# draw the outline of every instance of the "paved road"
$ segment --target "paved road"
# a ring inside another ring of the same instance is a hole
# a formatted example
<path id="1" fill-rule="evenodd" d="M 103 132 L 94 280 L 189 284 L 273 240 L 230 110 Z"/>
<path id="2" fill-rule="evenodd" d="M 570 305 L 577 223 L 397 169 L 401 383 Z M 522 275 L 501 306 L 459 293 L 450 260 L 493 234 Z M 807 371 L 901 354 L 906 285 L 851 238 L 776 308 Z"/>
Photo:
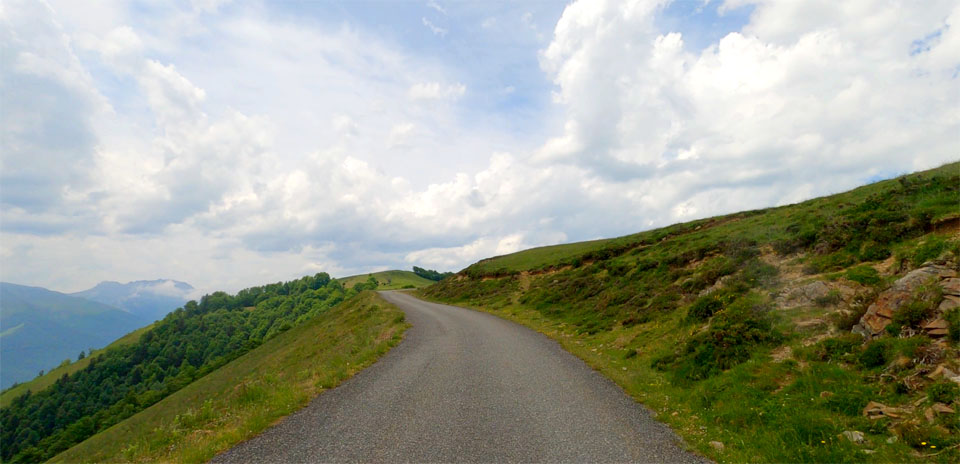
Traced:
<path id="1" fill-rule="evenodd" d="M 413 327 L 407 331 L 404 341 L 375 364 L 333 390 L 321 394 L 310 405 L 255 438 L 216 457 L 213 462 L 234 463 L 267 462 L 611 462 L 702 462 L 701 458 L 682 450 L 675 435 L 613 384 L 545 336 L 491 315 L 456 307 L 425 302 L 403 293 L 383 292 L 383 297 L 403 309 Z"/>

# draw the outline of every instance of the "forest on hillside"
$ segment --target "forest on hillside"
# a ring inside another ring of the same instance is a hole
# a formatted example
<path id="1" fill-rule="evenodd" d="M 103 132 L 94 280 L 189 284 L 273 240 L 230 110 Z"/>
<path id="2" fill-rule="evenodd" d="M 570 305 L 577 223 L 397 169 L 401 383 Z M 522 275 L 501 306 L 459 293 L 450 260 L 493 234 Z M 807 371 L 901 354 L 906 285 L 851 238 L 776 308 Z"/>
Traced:
<path id="1" fill-rule="evenodd" d="M 358 292 L 368 289 L 370 283 L 361 283 L 347 290 L 324 272 L 296 280 L 243 289 L 234 296 L 221 291 L 206 295 L 199 302 L 191 301 L 165 317 L 135 343 L 114 348 L 93 358 L 87 367 L 71 375 L 64 375 L 52 386 L 39 392 L 28 392 L 1 410 L 0 457 L 4 462 L 37 462 L 46 460 L 68 448 L 142 410 L 281 333 L 324 312 Z"/>

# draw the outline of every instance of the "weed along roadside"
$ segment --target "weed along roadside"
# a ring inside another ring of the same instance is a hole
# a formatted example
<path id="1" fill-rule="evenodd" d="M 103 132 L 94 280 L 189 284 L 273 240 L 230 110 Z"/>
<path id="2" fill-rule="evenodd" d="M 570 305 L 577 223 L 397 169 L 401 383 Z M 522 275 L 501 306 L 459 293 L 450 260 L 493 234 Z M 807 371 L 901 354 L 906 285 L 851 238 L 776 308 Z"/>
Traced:
<path id="1" fill-rule="evenodd" d="M 707 219 L 609 240 L 546 247 L 483 260 L 450 278 L 417 292 L 424 298 L 492 313 L 543 332 L 621 386 L 627 393 L 650 408 L 701 453 L 720 462 L 960 462 L 960 361 L 957 344 L 960 333 L 960 210 L 960 163 L 940 168 L 866 186 L 852 191 L 788 206 Z"/>

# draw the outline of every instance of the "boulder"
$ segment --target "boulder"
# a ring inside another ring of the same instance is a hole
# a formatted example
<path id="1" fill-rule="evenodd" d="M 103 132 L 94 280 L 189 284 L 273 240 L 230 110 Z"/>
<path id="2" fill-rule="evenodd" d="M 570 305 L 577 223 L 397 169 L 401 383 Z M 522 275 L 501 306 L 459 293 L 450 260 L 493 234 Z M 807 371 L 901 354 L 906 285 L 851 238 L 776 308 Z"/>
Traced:
<path id="1" fill-rule="evenodd" d="M 784 309 L 789 308 L 805 306 L 815 306 L 818 300 L 826 299 L 830 295 L 831 287 L 826 283 L 822 281 L 813 281 L 808 283 L 788 290 L 779 297 L 777 302 L 777 306 Z"/>
<path id="2" fill-rule="evenodd" d="M 880 334 L 891 321 L 893 316 L 901 306 L 910 301 L 918 288 L 932 280 L 939 280 L 939 275 L 943 266 L 927 266 L 912 271 L 898 280 L 888 289 L 879 294 L 875 302 L 870 305 L 858 324 L 854 328 L 854 332 L 870 337 Z"/>
<path id="3" fill-rule="evenodd" d="M 857 431 L 845 431 L 841 434 L 850 441 L 856 444 L 862 444 L 865 438 L 863 432 Z"/>
<path id="4" fill-rule="evenodd" d="M 878 402 L 870 401 L 863 410 L 863 415 L 871 419 L 879 419 L 884 417 L 895 418 L 899 418 L 902 413 L 902 410 L 898 408 L 893 408 Z"/>
<path id="5" fill-rule="evenodd" d="M 934 337 L 942 337 L 948 335 L 948 324 L 943 318 L 937 318 L 924 324 L 923 324 L 922 328 L 929 336 Z"/>
<path id="6" fill-rule="evenodd" d="M 944 295 L 944 298 L 941 302 L 937 310 L 942 313 L 954 308 L 960 307 L 960 297 L 951 295 Z"/>
<path id="7" fill-rule="evenodd" d="M 960 278 L 954 277 L 944 279 L 941 283 L 943 290 L 944 295 L 956 296 L 960 296 Z"/>

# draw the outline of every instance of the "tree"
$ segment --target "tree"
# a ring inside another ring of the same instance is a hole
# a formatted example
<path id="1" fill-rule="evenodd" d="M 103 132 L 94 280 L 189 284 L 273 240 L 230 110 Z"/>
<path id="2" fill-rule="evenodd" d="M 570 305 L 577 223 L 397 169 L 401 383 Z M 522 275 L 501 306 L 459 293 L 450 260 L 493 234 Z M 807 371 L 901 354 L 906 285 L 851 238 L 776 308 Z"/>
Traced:
<path id="1" fill-rule="evenodd" d="M 435 270 L 430 270 L 414 266 L 412 271 L 419 276 L 429 280 L 438 281 L 442 280 L 455 274 L 451 272 L 447 272 L 441 273 Z"/>
<path id="2" fill-rule="evenodd" d="M 78 361 L 84 359 L 85 357 L 86 356 L 84 351 L 82 349 L 79 354 L 77 359 Z"/>

